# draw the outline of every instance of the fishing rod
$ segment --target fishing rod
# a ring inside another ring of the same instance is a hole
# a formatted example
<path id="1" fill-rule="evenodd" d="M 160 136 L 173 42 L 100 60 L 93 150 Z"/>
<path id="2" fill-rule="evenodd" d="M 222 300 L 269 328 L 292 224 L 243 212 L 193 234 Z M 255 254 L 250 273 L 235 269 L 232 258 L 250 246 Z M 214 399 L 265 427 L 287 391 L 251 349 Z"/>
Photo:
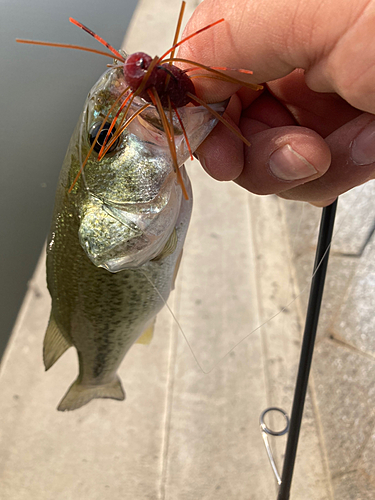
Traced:
<path id="1" fill-rule="evenodd" d="M 260 419 L 260 426 L 264 442 L 269 459 L 279 485 L 277 500 L 289 500 L 293 474 L 304 407 L 317 330 L 328 263 L 337 206 L 337 200 L 327 207 L 323 208 L 318 239 L 309 298 L 297 377 L 290 421 L 288 416 L 283 409 L 272 407 L 262 412 Z M 268 435 L 279 436 L 288 433 L 284 463 L 281 477 L 279 476 L 268 441 Z M 285 428 L 280 431 L 272 431 L 264 422 L 264 416 L 271 411 L 277 411 L 282 413 L 286 421 Z"/>

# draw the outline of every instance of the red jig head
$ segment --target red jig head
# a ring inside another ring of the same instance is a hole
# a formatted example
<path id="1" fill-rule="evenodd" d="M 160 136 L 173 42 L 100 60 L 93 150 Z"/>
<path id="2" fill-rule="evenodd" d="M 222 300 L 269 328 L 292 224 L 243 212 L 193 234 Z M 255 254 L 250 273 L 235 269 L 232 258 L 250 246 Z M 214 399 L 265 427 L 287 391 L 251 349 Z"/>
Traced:
<path id="1" fill-rule="evenodd" d="M 150 87 L 154 87 L 159 96 L 162 106 L 168 108 L 168 97 L 176 108 L 183 107 L 192 101 L 187 92 L 195 95 L 195 88 L 193 82 L 185 72 L 176 66 L 166 63 L 154 66 L 149 74 L 147 71 L 153 60 L 149 55 L 143 52 L 137 52 L 128 56 L 125 61 L 123 67 L 123 71 L 125 80 L 133 92 L 138 90 L 145 78 L 146 78 L 145 84 L 143 90 L 139 95 L 148 102 L 152 102 L 150 95 L 147 91 Z"/>

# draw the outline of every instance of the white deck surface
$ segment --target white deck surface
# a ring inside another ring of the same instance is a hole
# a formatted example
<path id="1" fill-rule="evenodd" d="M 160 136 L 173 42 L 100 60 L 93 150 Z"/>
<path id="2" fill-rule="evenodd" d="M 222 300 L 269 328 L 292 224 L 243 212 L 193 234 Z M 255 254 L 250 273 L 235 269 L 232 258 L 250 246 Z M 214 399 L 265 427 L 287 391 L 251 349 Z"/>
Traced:
<path id="1" fill-rule="evenodd" d="M 208 375 L 198 368 L 176 324 L 166 309 L 159 315 L 154 339 L 150 346 L 134 345 L 119 371 L 128 397 L 126 401 L 96 400 L 79 410 L 69 413 L 56 412 L 55 407 L 78 371 L 74 349 L 69 350 L 48 373 L 44 373 L 41 356 L 43 336 L 49 313 L 50 301 L 45 284 L 44 257 L 37 268 L 4 361 L 0 380 L 1 450 L 0 454 L 2 498 L 9 500 L 91 499 L 271 499 L 275 497 L 275 485 L 258 427 L 259 413 L 268 406 L 280 405 L 289 409 L 298 352 L 299 329 L 295 312 L 284 313 L 253 334 L 221 361 L 222 357 L 239 341 L 270 316 L 285 304 L 286 293 L 291 292 L 287 263 L 287 248 L 280 245 L 278 254 L 272 251 L 272 262 L 265 250 L 281 231 L 277 198 L 253 198 L 235 185 L 214 183 L 195 162 L 189 166 L 195 188 L 195 211 L 176 288 L 170 302 L 195 353 Z M 300 498 L 327 499 L 323 464 L 312 410 L 309 406 L 300 448 L 305 458 L 296 468 L 295 488 L 301 490 Z M 252 230 L 261 220 L 252 220 L 251 213 L 260 213 L 274 221 L 257 241 L 253 241 Z M 286 287 L 277 290 L 273 267 L 286 275 L 279 277 Z M 281 437 L 276 444 L 277 456 L 281 457 L 285 441 Z M 259 305 L 257 295 L 260 284 L 266 297 Z M 257 280 L 257 267 L 262 269 L 264 280 Z M 307 477 L 301 468 L 311 471 Z"/>

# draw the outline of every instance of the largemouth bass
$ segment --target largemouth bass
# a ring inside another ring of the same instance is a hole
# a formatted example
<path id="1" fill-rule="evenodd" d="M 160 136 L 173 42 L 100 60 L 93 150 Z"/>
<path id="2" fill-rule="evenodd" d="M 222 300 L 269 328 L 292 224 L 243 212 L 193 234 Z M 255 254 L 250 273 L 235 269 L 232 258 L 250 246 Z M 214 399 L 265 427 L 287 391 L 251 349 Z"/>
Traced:
<path id="1" fill-rule="evenodd" d="M 95 151 L 90 155 L 78 181 L 74 182 L 100 125 L 126 86 L 121 66 L 106 71 L 90 92 L 69 146 L 59 179 L 52 224 L 47 246 L 47 281 L 52 300 L 51 314 L 44 342 L 44 361 L 47 371 L 70 346 L 76 347 L 79 361 L 79 375 L 58 406 L 58 410 L 71 410 L 81 407 L 94 398 L 110 398 L 122 400 L 126 397 L 116 370 L 130 348 L 144 332 L 150 336 L 156 316 L 167 299 L 173 286 L 192 210 L 192 195 L 189 180 L 183 165 L 180 170 L 189 197 L 185 199 L 175 173 L 167 138 L 157 110 L 151 106 L 138 115 L 122 133 L 106 156 L 99 161 Z M 216 124 L 216 119 L 204 107 L 186 106 L 178 109 L 192 150 L 196 149 Z M 189 155 L 180 120 L 173 116 L 173 133 L 178 165 L 182 165 Z M 145 103 L 140 97 L 133 100 L 129 114 L 135 113 Z M 217 112 L 223 113 L 224 105 L 214 105 Z M 119 101 L 119 106 L 126 97 L 126 92 Z M 110 115 L 110 122 L 115 114 L 114 110 Z"/>
<path id="2" fill-rule="evenodd" d="M 74 410 L 97 398 L 125 399 L 125 394 L 117 374 L 120 363 L 132 345 L 142 336 L 143 342 L 151 337 L 156 316 L 168 298 L 176 277 L 192 209 L 192 191 L 183 163 L 208 135 L 219 120 L 249 147 L 247 139 L 222 116 L 227 103 L 207 104 L 197 96 L 189 71 L 203 68 L 203 75 L 257 90 L 263 87 L 223 73 L 227 68 L 211 68 L 200 63 L 174 57 L 175 48 L 193 37 L 225 21 L 220 19 L 200 29 L 177 42 L 185 5 L 183 0 L 173 46 L 160 57 L 152 58 L 141 51 L 128 56 L 122 51 L 118 51 L 82 23 L 70 18 L 71 22 L 98 40 L 109 52 L 67 44 L 16 39 L 21 43 L 78 49 L 116 58 L 113 63 L 90 91 L 81 116 L 71 139 L 59 179 L 52 223 L 47 246 L 47 282 L 52 301 L 51 313 L 44 341 L 43 356 L 47 371 L 69 347 L 74 346 L 78 352 L 79 374 L 58 406 L 59 410 Z M 174 62 L 189 64 L 189 69 L 181 70 Z M 251 70 L 239 69 L 242 74 L 252 74 Z"/>

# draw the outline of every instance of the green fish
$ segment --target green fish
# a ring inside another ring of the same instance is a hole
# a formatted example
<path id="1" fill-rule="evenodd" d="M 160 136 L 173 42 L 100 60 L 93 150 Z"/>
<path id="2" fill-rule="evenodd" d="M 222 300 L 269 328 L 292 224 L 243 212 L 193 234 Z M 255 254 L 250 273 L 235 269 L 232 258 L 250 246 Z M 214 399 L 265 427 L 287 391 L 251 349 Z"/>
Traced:
<path id="1" fill-rule="evenodd" d="M 43 349 L 45 369 L 49 369 L 71 345 L 77 349 L 80 373 L 59 404 L 58 410 L 71 410 L 81 407 L 94 398 L 126 399 L 117 371 L 128 350 L 143 335 L 150 338 L 157 313 L 163 306 L 173 288 L 192 209 L 192 196 L 190 183 L 183 165 L 189 154 L 180 121 L 182 121 L 193 152 L 216 124 L 216 120 L 206 108 L 199 106 L 185 106 L 178 109 L 180 120 L 176 113 L 168 114 L 178 163 L 188 197 L 183 196 L 181 186 L 177 179 L 168 141 L 159 113 L 154 106 L 147 107 L 121 132 L 105 156 L 99 162 L 100 136 L 94 151 L 89 152 L 103 122 L 111 123 L 127 95 L 123 72 L 119 66 L 106 71 L 90 92 L 69 146 L 59 179 L 52 223 L 47 246 L 47 282 L 52 301 L 52 307 Z M 133 100 L 126 116 L 132 116 L 146 104 L 140 97 Z M 223 113 L 223 104 L 212 105 L 217 112 Z M 119 114 L 117 123 L 125 120 L 124 109 Z M 109 127 L 105 124 L 103 131 L 105 136 Z M 88 155 L 84 170 L 82 164 Z"/>

